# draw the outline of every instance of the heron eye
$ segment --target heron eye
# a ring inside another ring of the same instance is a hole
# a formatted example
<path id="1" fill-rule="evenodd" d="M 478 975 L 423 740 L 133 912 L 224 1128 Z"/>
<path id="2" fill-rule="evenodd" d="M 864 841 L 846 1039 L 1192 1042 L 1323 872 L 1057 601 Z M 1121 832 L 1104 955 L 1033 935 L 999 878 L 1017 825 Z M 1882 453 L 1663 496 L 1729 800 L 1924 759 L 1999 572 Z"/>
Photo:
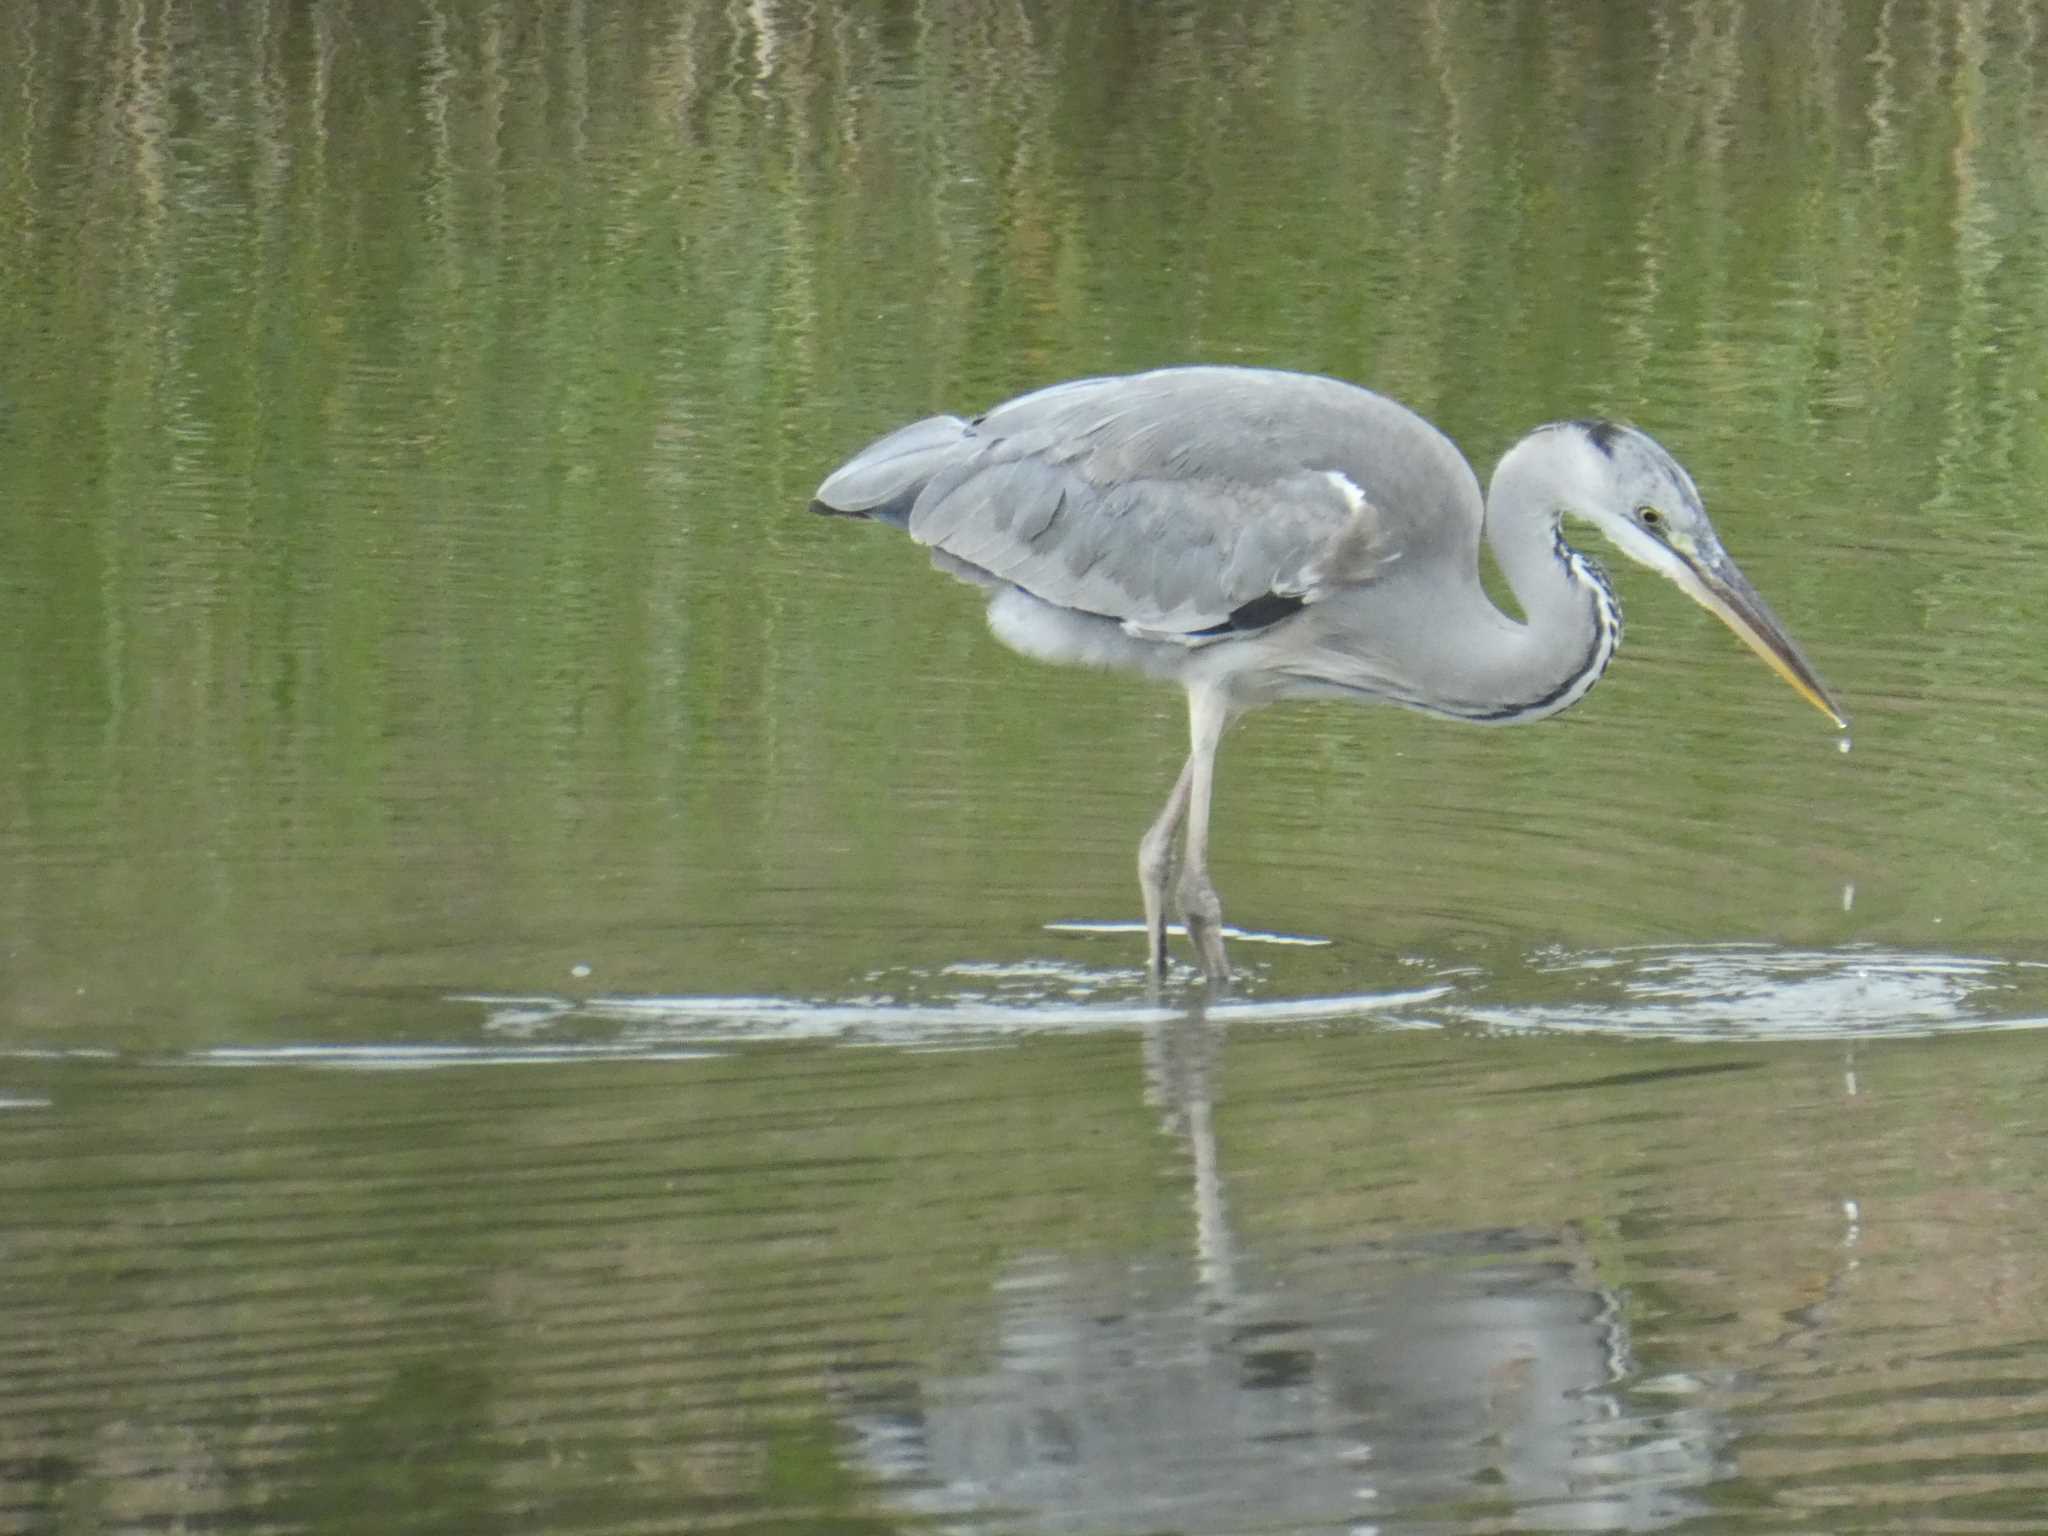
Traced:
<path id="1" fill-rule="evenodd" d="M 1637 516 L 1640 523 L 1647 529 L 1654 532 L 1661 531 L 1665 523 L 1664 515 L 1654 507 L 1646 506 L 1638 509 Z"/>

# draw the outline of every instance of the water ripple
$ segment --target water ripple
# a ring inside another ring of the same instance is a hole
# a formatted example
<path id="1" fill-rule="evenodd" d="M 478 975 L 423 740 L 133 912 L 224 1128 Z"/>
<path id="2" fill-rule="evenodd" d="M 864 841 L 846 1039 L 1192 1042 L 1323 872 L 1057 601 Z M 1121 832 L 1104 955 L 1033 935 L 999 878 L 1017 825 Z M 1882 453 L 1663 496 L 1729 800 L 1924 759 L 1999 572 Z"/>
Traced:
<path id="1" fill-rule="evenodd" d="M 1287 995 L 1271 972 L 1248 977 L 1243 995 L 1211 999 L 1198 987 L 1151 989 L 1136 968 L 1095 968 L 1057 961 L 975 962 L 871 972 L 838 998 L 670 993 L 582 997 L 480 990 L 442 996 L 464 1014 L 443 1020 L 443 1037 L 366 1043 L 337 1040 L 234 1041 L 148 1059 L 166 1064 L 231 1068 L 310 1067 L 364 1071 L 413 1071 L 454 1067 L 696 1061 L 746 1047 L 807 1043 L 939 1052 L 1000 1048 L 1034 1038 L 1142 1032 L 1197 1014 L 1216 1026 L 1580 1035 L 1695 1041 L 1852 1041 L 2027 1030 L 2048 1026 L 2048 962 L 1863 948 L 1803 950 L 1754 943 L 1548 952 L 1487 967 L 1403 962 L 1421 984 Z M 118 1058 L 103 1047 L 64 1049 L 36 1046 L 0 1052 L 0 1058 L 22 1062 Z M 6 1086 L 0 1110 L 44 1109 L 48 1098 Z"/>
<path id="2" fill-rule="evenodd" d="M 1946 1032 L 2033 1029 L 2048 1025 L 2048 966 L 2039 962 L 1862 948 L 1819 951 L 1748 943 L 1700 947 L 1652 947 L 1551 954 L 1538 958 L 1514 984 L 1514 1000 L 1457 1002 L 1446 1016 L 1496 1030 L 1610 1034 L 1677 1039 L 1809 1040 L 1914 1037 Z"/>
<path id="3" fill-rule="evenodd" d="M 1102 979 L 1066 966 L 958 966 L 927 977 L 898 978 L 932 988 L 929 994 L 908 999 L 894 990 L 834 1001 L 735 996 L 598 997 L 582 1001 L 470 994 L 456 1000 L 486 1007 L 485 1030 L 524 1040 L 575 1024 L 614 1026 L 626 1041 L 677 1046 L 807 1041 L 954 1049 L 1000 1044 L 1020 1037 L 1138 1029 L 1186 1017 L 1187 1007 L 1142 997 L 1093 996 Z M 1449 988 L 1433 986 L 1350 995 L 1226 1000 L 1209 1004 L 1204 1011 L 1213 1022 L 1249 1025 L 1375 1017 L 1396 1025 L 1412 1010 L 1447 997 Z"/>

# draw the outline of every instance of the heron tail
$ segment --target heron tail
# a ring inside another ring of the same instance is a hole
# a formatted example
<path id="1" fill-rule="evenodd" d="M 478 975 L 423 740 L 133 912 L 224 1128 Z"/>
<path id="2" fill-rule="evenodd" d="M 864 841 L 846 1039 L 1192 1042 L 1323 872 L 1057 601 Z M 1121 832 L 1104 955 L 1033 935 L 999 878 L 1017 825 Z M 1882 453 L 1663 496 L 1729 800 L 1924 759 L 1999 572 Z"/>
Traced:
<path id="1" fill-rule="evenodd" d="M 969 424 L 956 416 L 936 416 L 908 425 L 872 443 L 826 478 L 811 501 L 811 510 L 818 514 L 870 518 L 904 528 L 919 495 L 933 477 L 960 460 L 971 444 Z"/>

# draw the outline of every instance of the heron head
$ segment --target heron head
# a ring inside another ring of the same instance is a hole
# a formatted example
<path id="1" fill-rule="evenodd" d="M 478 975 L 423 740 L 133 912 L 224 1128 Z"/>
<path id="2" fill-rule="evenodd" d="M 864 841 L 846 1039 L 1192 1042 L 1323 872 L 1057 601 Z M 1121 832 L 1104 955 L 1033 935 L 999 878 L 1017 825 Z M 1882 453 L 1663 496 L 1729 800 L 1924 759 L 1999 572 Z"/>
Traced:
<path id="1" fill-rule="evenodd" d="M 1571 499 L 1567 510 L 1592 522 L 1629 558 L 1661 573 L 1721 620 L 1799 694 L 1844 730 L 1847 718 L 1785 628 L 1723 548 L 1690 475 L 1655 439 L 1632 427 L 1605 421 L 1578 421 L 1552 429 L 1573 435 L 1590 472 L 1585 478 L 1590 493 Z"/>

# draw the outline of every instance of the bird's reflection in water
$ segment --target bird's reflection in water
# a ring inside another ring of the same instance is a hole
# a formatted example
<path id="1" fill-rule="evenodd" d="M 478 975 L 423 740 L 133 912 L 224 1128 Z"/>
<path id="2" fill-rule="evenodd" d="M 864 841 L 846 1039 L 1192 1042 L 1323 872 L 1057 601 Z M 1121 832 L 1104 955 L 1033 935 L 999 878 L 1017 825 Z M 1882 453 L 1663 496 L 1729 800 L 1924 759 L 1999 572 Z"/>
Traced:
<path id="1" fill-rule="evenodd" d="M 997 1288 L 995 1338 L 985 1367 L 929 1377 L 912 1388 L 842 1398 L 860 1462 L 907 1514 L 962 1521 L 1000 1509 L 1007 1527 L 1048 1531 L 1378 1529 L 1446 1521 L 1456 1529 L 1635 1530 L 1659 1528 L 1699 1512 L 1693 1491 L 1717 1476 L 1725 1433 L 1699 1400 L 1632 1401 L 1629 1338 L 1619 1305 L 1566 1233 L 1492 1229 L 1307 1254 L 1269 1265 L 1233 1240 L 1209 1117 L 1210 1027 L 1197 1015 L 1148 1035 L 1148 1079 L 1168 1127 L 1190 1151 L 1195 1254 L 1120 1265 L 1083 1265 L 1050 1253 L 1015 1262 Z"/>

